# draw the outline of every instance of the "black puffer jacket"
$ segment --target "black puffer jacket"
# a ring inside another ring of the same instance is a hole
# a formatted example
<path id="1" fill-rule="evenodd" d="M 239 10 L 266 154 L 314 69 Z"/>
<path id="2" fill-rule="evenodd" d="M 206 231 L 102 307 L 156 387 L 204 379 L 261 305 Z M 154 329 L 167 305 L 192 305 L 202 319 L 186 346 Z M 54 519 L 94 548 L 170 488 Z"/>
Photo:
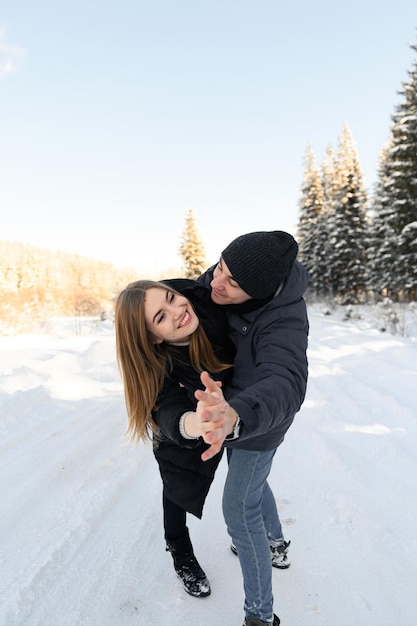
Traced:
<path id="1" fill-rule="evenodd" d="M 245 313 L 245 305 L 230 307 L 228 311 L 229 335 L 237 349 L 234 364 L 232 380 L 225 387 L 225 396 L 241 418 L 242 425 L 239 439 L 226 442 L 226 446 L 251 450 L 269 450 L 279 446 L 305 398 L 308 374 L 307 350 L 309 326 L 306 305 L 303 297 L 308 285 L 307 271 L 297 260 L 288 277 L 274 297 L 261 307 Z M 209 285 L 212 279 L 213 267 L 199 279 L 205 285 Z"/>
<path id="2" fill-rule="evenodd" d="M 201 455 L 208 447 L 202 439 L 194 440 L 186 440 L 179 436 L 177 421 L 176 437 L 171 437 L 170 433 L 161 428 L 160 434 L 154 438 L 154 454 L 158 463 L 166 494 L 170 500 L 196 516 L 201 517 L 205 500 L 221 458 L 221 453 L 206 463 L 201 460 Z M 226 313 L 212 302 L 209 290 L 194 281 L 186 279 L 171 279 L 162 281 L 168 286 L 184 295 L 192 304 L 197 314 L 218 359 L 224 363 L 233 363 L 235 349 L 228 337 Z M 163 390 L 158 401 L 178 394 L 181 401 L 188 410 L 195 408 L 196 402 L 193 393 L 198 388 L 203 388 L 198 372 L 193 368 L 190 362 L 188 346 L 172 346 L 170 350 L 173 362 L 173 369 L 166 378 Z M 212 375 L 215 379 L 225 381 L 231 377 L 232 368 Z M 159 425 L 158 412 L 153 412 L 154 421 Z"/>

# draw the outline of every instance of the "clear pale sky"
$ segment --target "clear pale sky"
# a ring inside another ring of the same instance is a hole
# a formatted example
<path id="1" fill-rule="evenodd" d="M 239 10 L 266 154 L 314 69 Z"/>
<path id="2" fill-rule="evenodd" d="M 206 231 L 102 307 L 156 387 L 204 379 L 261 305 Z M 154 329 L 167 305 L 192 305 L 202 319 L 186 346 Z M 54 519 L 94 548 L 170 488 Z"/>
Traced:
<path id="1" fill-rule="evenodd" d="M 354 0 L 341 4 L 331 0 L 281 2 L 276 0 L 121 0 L 111 3 L 104 0 L 5 0 L 0 8 L 0 184 L 1 238 L 83 254 L 139 269 L 140 275 L 182 265 L 177 252 L 188 208 L 192 208 L 210 263 L 214 263 L 225 246 L 235 236 L 255 230 L 283 229 L 295 234 L 305 153 L 309 141 L 320 164 L 329 143 L 336 148 L 345 121 L 351 130 L 369 192 L 373 188 L 380 151 L 389 136 L 391 116 L 400 99 L 398 92 L 416 55 L 408 45 L 417 43 L 417 5 L 415 0 Z"/>

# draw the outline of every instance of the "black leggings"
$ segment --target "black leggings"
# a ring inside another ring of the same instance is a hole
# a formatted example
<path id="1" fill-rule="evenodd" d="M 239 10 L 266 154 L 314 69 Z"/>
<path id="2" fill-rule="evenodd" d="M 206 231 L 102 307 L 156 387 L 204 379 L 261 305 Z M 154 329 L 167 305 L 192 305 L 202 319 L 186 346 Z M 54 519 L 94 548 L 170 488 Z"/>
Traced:
<path id="1" fill-rule="evenodd" d="M 174 541 L 184 536 L 187 530 L 186 523 L 186 511 L 167 498 L 165 492 L 163 492 L 163 513 L 165 537 L 166 541 Z"/>

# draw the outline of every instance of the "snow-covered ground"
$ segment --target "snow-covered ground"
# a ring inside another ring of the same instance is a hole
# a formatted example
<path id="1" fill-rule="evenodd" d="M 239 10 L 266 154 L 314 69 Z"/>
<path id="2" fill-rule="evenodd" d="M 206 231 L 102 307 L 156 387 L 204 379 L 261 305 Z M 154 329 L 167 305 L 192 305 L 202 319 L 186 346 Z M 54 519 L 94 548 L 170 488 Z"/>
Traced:
<path id="1" fill-rule="evenodd" d="M 242 581 L 237 558 L 231 553 L 219 503 L 227 465 L 222 461 L 201 521 L 191 517 L 189 524 L 197 555 L 212 582 L 212 595 L 204 600 L 187 597 L 174 573 L 170 555 L 164 551 L 161 511 L 161 486 L 158 469 L 149 445 L 129 446 L 123 437 L 126 421 L 122 387 L 115 360 L 113 326 L 109 321 L 96 327 L 82 326 L 82 334 L 76 334 L 74 323 L 64 319 L 51 324 L 40 334 L 0 338 L 0 496 L 0 625 L 9 626 L 242 626 Z M 382 333 L 358 319 L 343 320 L 311 309 L 310 376 L 307 399 L 278 452 L 271 476 L 287 539 L 291 539 L 291 567 L 285 571 L 273 570 L 275 610 L 284 626 L 415 626 L 417 620 L 416 582 L 417 578 L 417 343 L 413 339 Z"/>

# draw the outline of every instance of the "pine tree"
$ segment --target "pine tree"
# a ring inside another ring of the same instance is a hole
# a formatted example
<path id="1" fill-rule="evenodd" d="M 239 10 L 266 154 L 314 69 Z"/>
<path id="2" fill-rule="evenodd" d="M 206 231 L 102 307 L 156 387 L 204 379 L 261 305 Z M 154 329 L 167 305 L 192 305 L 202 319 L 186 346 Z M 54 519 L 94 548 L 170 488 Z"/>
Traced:
<path id="1" fill-rule="evenodd" d="M 412 69 L 408 73 L 409 78 L 398 94 L 403 97 L 392 116 L 391 137 L 387 150 L 379 170 L 379 178 L 374 197 L 373 207 L 374 217 L 372 226 L 374 255 L 373 262 L 373 288 L 381 295 L 388 295 L 393 299 L 416 300 L 417 294 L 417 61 L 413 61 Z M 382 268 L 379 280 L 376 279 L 376 267 Z M 417 45 L 410 45 L 412 50 L 417 51 Z"/>
<path id="2" fill-rule="evenodd" d="M 206 269 L 207 265 L 205 252 L 203 243 L 196 227 L 192 209 L 190 208 L 187 213 L 186 220 L 186 225 L 183 231 L 180 244 L 179 253 L 183 261 L 184 272 L 186 278 L 195 279 Z"/>
<path id="3" fill-rule="evenodd" d="M 374 190 L 371 216 L 370 235 L 370 239 L 368 251 L 368 289 L 375 298 L 392 295 L 390 290 L 392 271 L 392 260 L 391 252 L 393 243 L 396 239 L 393 229 L 385 218 L 385 207 L 379 204 L 382 197 L 390 175 L 388 161 L 389 143 L 383 147 L 380 155 L 377 173 L 378 177 Z"/>
<path id="4" fill-rule="evenodd" d="M 332 253 L 330 239 L 331 217 L 333 214 L 338 191 L 337 166 L 337 158 L 331 145 L 329 145 L 326 150 L 325 156 L 321 165 L 321 179 L 324 196 L 324 209 L 318 218 L 317 229 L 317 236 L 315 244 L 316 248 L 316 258 L 320 260 L 317 270 L 321 284 L 321 288 L 319 294 L 328 298 L 334 298 L 332 258 Z"/>
<path id="5" fill-rule="evenodd" d="M 345 123 L 339 142 L 336 158 L 332 184 L 328 199 L 329 206 L 328 213 L 328 227 L 329 236 L 328 261 L 330 270 L 332 294 L 344 303 L 355 302 L 364 296 L 367 282 L 366 273 L 367 221 L 367 195 L 363 180 L 363 176 L 351 132 Z"/>
<path id="6" fill-rule="evenodd" d="M 325 155 L 321 165 L 322 183 L 325 199 L 326 206 L 329 211 L 333 210 L 334 206 L 334 202 L 337 195 L 337 181 L 336 177 L 337 163 L 337 158 L 331 145 L 328 145 Z"/>
<path id="7" fill-rule="evenodd" d="M 324 295 L 323 279 L 324 263 L 322 232 L 320 225 L 322 216 L 325 210 L 325 199 L 321 176 L 315 161 L 315 156 L 309 143 L 306 151 L 304 175 L 301 198 L 299 204 L 299 210 L 300 214 L 297 231 L 297 238 L 299 246 L 299 258 L 306 268 L 309 274 L 309 290 L 317 297 Z"/>

